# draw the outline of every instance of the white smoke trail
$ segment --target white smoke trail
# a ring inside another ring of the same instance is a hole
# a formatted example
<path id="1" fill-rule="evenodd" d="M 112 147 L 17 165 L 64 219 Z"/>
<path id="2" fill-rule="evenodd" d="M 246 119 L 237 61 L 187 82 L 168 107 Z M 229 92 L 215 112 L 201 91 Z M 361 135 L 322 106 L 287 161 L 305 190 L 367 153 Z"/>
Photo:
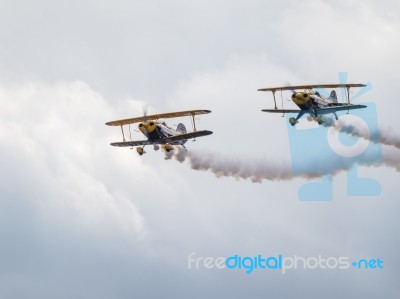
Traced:
<path id="1" fill-rule="evenodd" d="M 345 159 L 339 156 L 333 156 L 328 153 L 322 153 L 314 159 L 303 162 L 301 173 L 294 172 L 291 165 L 290 161 L 259 159 L 250 159 L 230 157 L 224 154 L 206 151 L 197 152 L 192 150 L 188 151 L 176 147 L 173 152 L 165 153 L 165 159 L 174 159 L 182 163 L 187 161 L 193 170 L 209 171 L 213 173 L 218 177 L 233 177 L 237 179 L 249 179 L 254 182 L 260 182 L 263 180 L 278 181 L 283 180 L 289 180 L 299 177 L 310 179 L 317 178 L 327 174 L 333 174 L 349 169 L 355 164 L 370 166 L 388 166 L 400 171 L 400 137 L 389 129 L 381 129 L 378 131 L 370 131 L 369 127 L 362 119 L 351 117 L 349 118 L 341 118 L 335 122 L 332 118 L 326 118 L 323 124 L 326 127 L 353 136 L 357 136 L 369 141 L 381 144 L 382 154 L 381 158 L 377 152 L 368 153 L 349 159 Z M 314 121 L 311 117 L 309 120 Z"/>
<path id="2" fill-rule="evenodd" d="M 379 138 L 379 142 L 386 145 L 390 145 L 394 146 L 399 149 L 400 149 L 400 136 L 396 136 L 394 131 L 392 129 L 388 128 L 389 129 L 384 129 L 380 128 L 379 132 L 380 136 Z"/>
<path id="3" fill-rule="evenodd" d="M 388 166 L 393 167 L 399 172 L 400 172 L 400 155 L 399 150 L 393 147 L 389 146 L 383 146 L 382 149 L 382 160 L 383 164 Z"/>
<path id="4" fill-rule="evenodd" d="M 276 181 L 281 180 L 288 180 L 294 177 L 290 164 L 286 162 L 276 163 L 277 162 L 257 160 L 251 161 L 238 159 L 214 152 L 206 151 L 187 151 L 181 148 L 175 148 L 173 152 L 165 153 L 165 159 L 174 159 L 182 163 L 186 161 L 189 162 L 191 168 L 195 170 L 206 171 L 210 171 L 215 174 L 218 178 L 223 177 L 233 177 L 237 179 L 249 179 L 254 182 L 261 182 L 263 179 Z M 308 174 L 311 177 L 314 175 Z M 318 174 L 313 176 L 318 177 Z"/>
<path id="5" fill-rule="evenodd" d="M 231 157 L 218 153 L 206 151 L 187 151 L 178 147 L 169 153 L 165 153 L 165 159 L 169 160 L 174 159 L 182 163 L 187 161 L 192 169 L 203 171 L 209 171 L 215 174 L 218 178 L 225 177 L 233 177 L 237 179 L 248 179 L 254 182 L 260 183 L 264 180 L 279 181 L 290 180 L 296 178 L 302 178 L 311 179 L 320 177 L 327 174 L 335 174 L 341 171 L 351 168 L 355 163 L 363 165 L 374 166 L 384 165 L 395 168 L 400 172 L 400 155 L 398 150 L 392 147 L 385 146 L 382 152 L 382 159 L 376 163 L 376 157 L 365 157 L 361 160 L 349 162 L 348 160 L 340 159 L 334 161 L 323 159 L 306 166 L 309 171 L 302 173 L 294 173 L 290 164 L 288 161 L 283 161 L 241 159 Z"/>
<path id="6" fill-rule="evenodd" d="M 371 132 L 368 127 L 364 125 L 363 121 L 360 119 L 350 119 L 342 117 L 335 121 L 331 118 L 326 118 L 322 125 L 326 127 L 330 127 L 342 132 L 343 132 L 352 136 L 357 136 L 373 142 L 396 147 L 396 148 L 400 149 L 400 135 L 396 135 L 396 133 L 391 128 L 379 127 L 380 128 Z M 308 120 L 313 121 L 313 118 L 309 117 Z"/>

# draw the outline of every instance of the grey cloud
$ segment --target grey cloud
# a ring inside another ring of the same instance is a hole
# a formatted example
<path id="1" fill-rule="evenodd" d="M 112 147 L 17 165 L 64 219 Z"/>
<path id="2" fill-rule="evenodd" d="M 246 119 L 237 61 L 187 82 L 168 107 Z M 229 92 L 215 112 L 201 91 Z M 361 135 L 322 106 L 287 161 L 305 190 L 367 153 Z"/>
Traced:
<path id="1" fill-rule="evenodd" d="M 252 157 L 283 159 L 289 155 L 285 120 L 280 117 L 263 114 L 259 110 L 270 106 L 272 99 L 255 89 L 289 81 L 294 84 L 337 81 L 337 71 L 349 71 L 349 81 L 372 81 L 374 89 L 361 100 L 377 101 L 379 120 L 387 127 L 398 128 L 395 70 L 398 66 L 398 22 L 392 16 L 398 6 L 394 1 L 377 7 L 371 2 L 358 3 L 318 1 L 268 3 L 263 1 L 229 2 L 122 2 L 4 2 L 0 3 L 0 94 L 1 208 L 0 295 L 9 298 L 43 297 L 107 298 L 158 297 L 259 297 L 268 293 L 274 297 L 375 298 L 384 290 L 389 297 L 398 297 L 398 228 L 397 171 L 387 168 L 359 168 L 360 175 L 377 179 L 382 185 L 381 197 L 348 197 L 346 191 L 346 173 L 341 173 L 333 180 L 334 200 L 330 202 L 299 202 L 297 192 L 306 180 L 257 184 L 195 172 L 177 163 L 166 162 L 161 154 L 151 152 L 141 159 L 128 149 L 110 148 L 109 143 L 120 138 L 118 129 L 103 126 L 105 121 L 140 114 L 144 102 L 155 112 L 192 108 L 210 108 L 214 113 L 199 119 L 199 127 L 213 130 L 215 134 L 187 146 L 194 151 L 210 150 Z M 237 271 L 188 271 L 187 255 L 195 250 L 199 255 L 262 254 L 349 255 L 355 258 L 384 258 L 385 270 L 372 272 L 296 271 L 284 276 L 262 271 L 249 276 Z"/>

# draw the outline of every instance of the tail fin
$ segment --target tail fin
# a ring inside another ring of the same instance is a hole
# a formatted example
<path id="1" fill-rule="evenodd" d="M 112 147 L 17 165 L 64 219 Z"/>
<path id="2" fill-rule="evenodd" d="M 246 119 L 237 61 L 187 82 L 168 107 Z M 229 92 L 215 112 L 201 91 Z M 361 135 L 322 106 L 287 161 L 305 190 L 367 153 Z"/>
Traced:
<path id="1" fill-rule="evenodd" d="M 179 123 L 177 126 L 177 127 L 176 131 L 180 134 L 184 134 L 188 132 L 187 131 L 185 125 L 183 123 Z M 180 143 L 182 146 L 183 148 L 184 146 L 184 144 L 188 141 L 186 140 L 181 140 Z"/>
<path id="2" fill-rule="evenodd" d="M 181 134 L 183 134 L 187 133 L 187 131 L 185 125 L 183 123 L 179 123 L 176 130 L 178 132 Z"/>
<path id="3" fill-rule="evenodd" d="M 333 101 L 332 102 L 336 103 L 338 102 L 337 97 L 337 95 L 335 90 L 332 90 L 330 94 L 329 99 Z"/>

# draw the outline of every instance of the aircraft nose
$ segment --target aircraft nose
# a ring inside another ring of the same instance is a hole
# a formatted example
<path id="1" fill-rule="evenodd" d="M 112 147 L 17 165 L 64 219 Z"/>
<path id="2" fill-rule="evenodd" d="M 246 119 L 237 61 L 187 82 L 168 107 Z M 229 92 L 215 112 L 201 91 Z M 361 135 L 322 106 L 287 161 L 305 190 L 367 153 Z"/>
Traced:
<path id="1" fill-rule="evenodd" d="M 144 134 L 147 133 L 147 127 L 148 127 L 146 122 L 144 123 L 140 123 L 138 126 L 139 130 Z"/>
<path id="2" fill-rule="evenodd" d="M 156 129 L 157 125 L 154 121 L 145 121 L 147 122 L 140 123 L 138 126 L 139 130 L 144 134 L 150 133 L 154 131 Z"/>
<path id="3" fill-rule="evenodd" d="M 296 93 L 292 94 L 292 100 L 297 104 L 304 104 L 310 100 L 309 95 L 308 93 L 298 92 L 300 93 Z"/>
<path id="4" fill-rule="evenodd" d="M 299 93 L 293 93 L 292 96 L 292 101 L 296 103 L 299 101 L 299 95 L 298 97 Z"/>

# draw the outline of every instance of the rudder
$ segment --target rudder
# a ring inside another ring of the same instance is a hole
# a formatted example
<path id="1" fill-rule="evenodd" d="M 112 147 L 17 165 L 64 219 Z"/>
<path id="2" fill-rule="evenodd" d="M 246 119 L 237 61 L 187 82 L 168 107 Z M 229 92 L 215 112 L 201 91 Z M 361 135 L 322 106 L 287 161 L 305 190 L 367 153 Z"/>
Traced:
<path id="1" fill-rule="evenodd" d="M 180 134 L 184 134 L 188 132 L 187 131 L 185 125 L 183 123 L 179 123 L 177 126 L 177 127 L 176 131 L 180 133 Z"/>
<path id="2" fill-rule="evenodd" d="M 338 103 L 336 91 L 334 90 L 332 90 L 330 94 L 329 99 L 333 101 L 331 102 Z"/>

